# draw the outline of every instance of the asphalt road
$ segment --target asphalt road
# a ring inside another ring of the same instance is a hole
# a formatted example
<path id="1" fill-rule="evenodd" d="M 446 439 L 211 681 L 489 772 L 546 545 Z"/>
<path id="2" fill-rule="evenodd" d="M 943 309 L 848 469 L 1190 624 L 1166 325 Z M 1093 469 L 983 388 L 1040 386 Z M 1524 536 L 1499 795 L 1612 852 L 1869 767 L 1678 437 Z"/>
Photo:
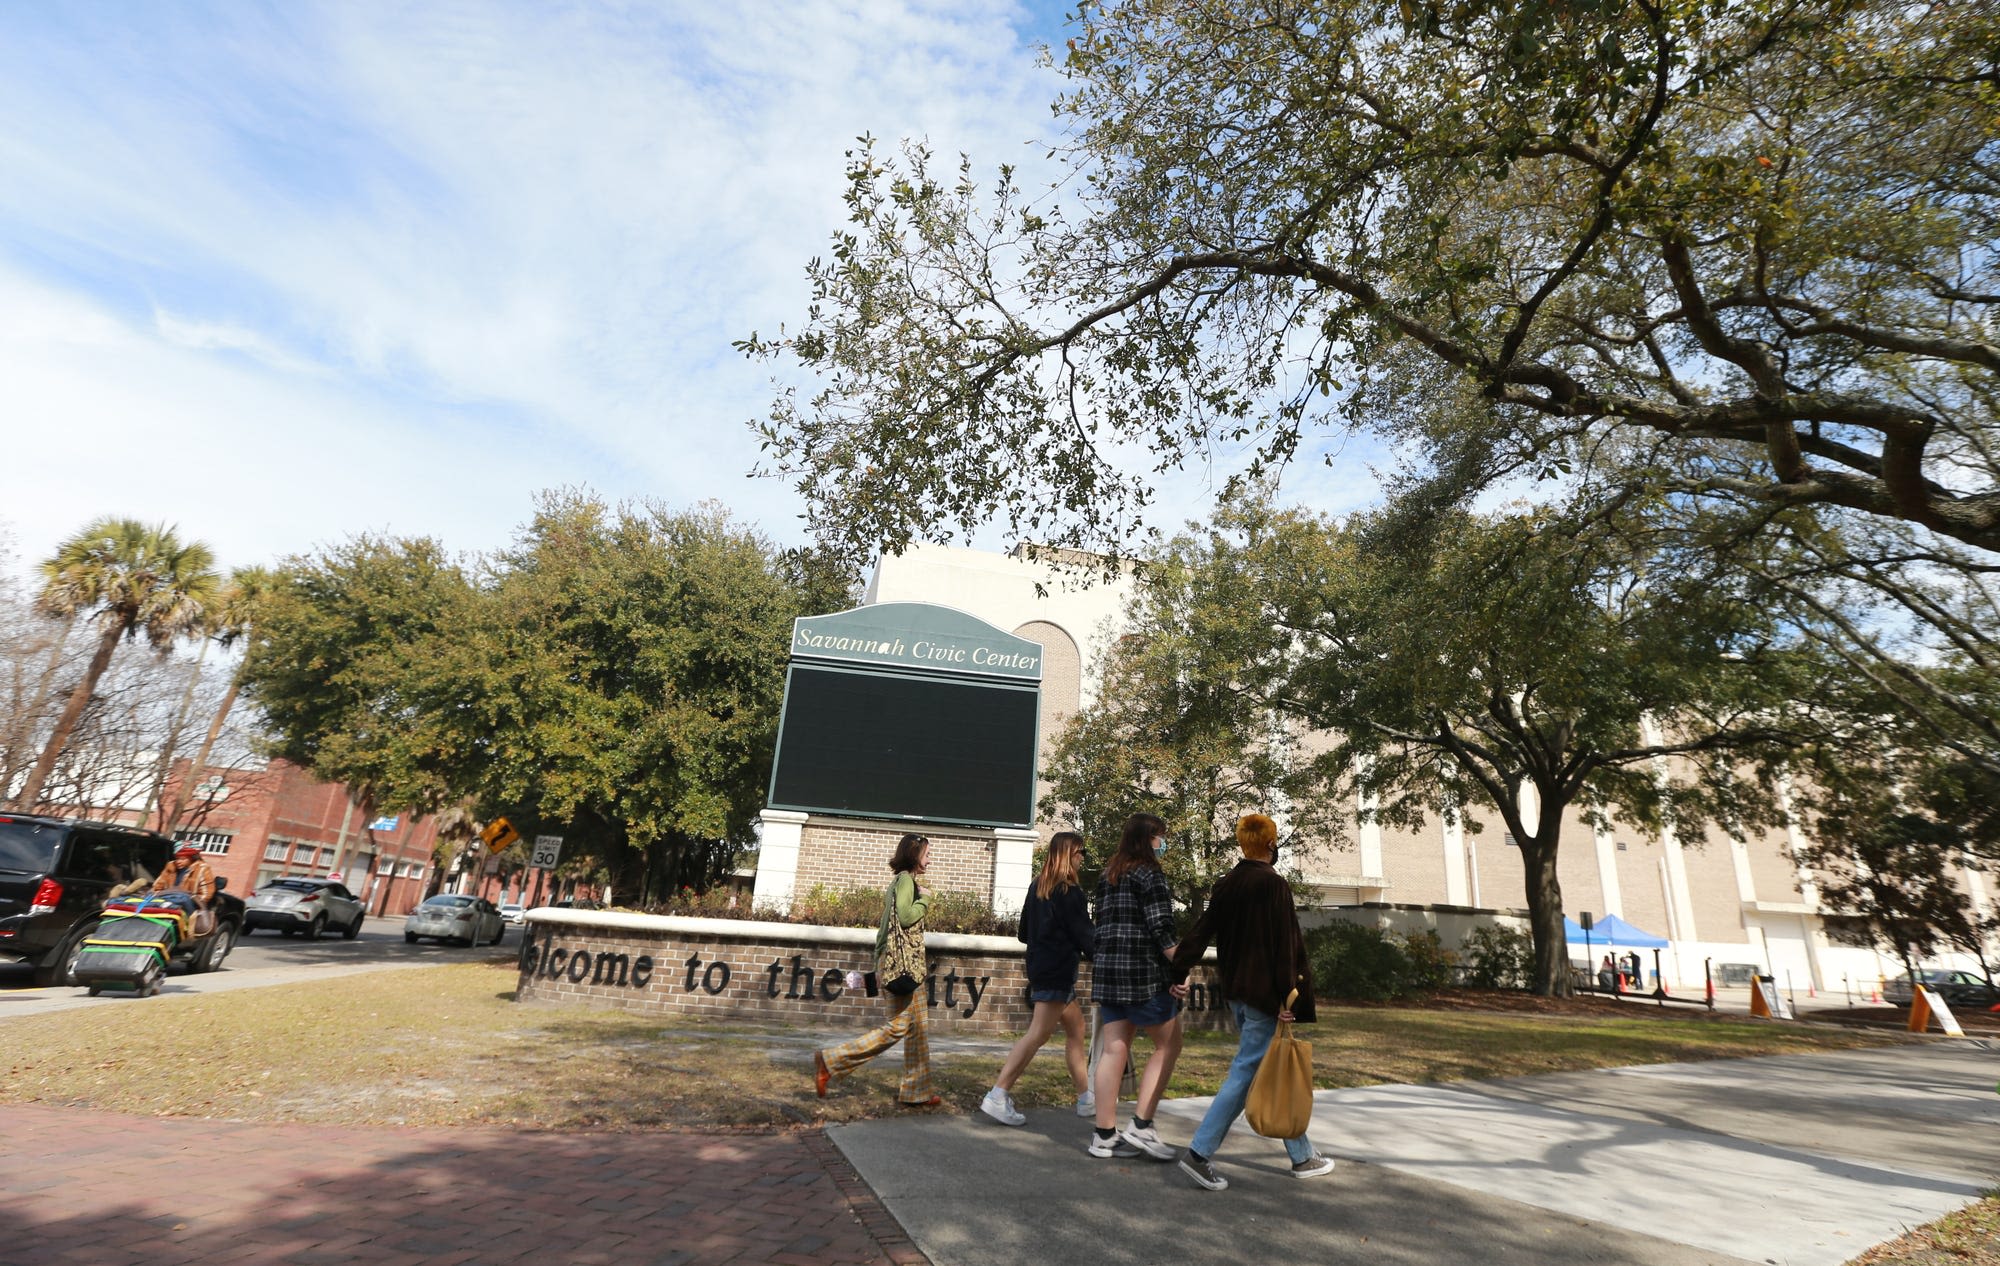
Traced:
<path id="1" fill-rule="evenodd" d="M 430 941 L 409 944 L 402 938 L 403 920 L 399 918 L 369 918 L 355 941 L 346 941 L 336 934 L 313 943 L 274 932 L 258 932 L 238 941 L 219 971 L 194 976 L 177 965 L 164 981 L 163 994 L 202 993 L 295 982 L 367 970 L 421 966 L 510 954 L 519 948 L 520 929 L 509 926 L 499 944 L 472 949 Z M 0 965 L 0 1019 L 91 1005 L 113 1005 L 126 1000 L 110 997 L 91 999 L 82 988 L 35 988 L 32 968 L 22 964 Z"/>

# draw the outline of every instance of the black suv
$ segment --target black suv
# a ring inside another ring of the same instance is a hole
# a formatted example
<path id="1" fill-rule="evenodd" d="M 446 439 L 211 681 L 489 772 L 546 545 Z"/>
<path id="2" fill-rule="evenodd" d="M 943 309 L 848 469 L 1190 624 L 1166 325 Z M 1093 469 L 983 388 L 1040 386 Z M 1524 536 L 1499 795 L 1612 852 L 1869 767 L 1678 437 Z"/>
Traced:
<path id="1" fill-rule="evenodd" d="M 111 889 L 138 879 L 148 883 L 166 867 L 177 845 L 165 835 L 124 826 L 36 815 L 0 814 L 0 959 L 34 963 L 37 985 L 74 984 L 70 971 L 83 942 L 97 926 Z M 193 971 L 217 969 L 242 931 L 244 902 L 221 891 L 225 881 L 217 879 L 216 926 L 208 935 L 183 942 L 175 949 L 174 959 L 191 961 Z"/>

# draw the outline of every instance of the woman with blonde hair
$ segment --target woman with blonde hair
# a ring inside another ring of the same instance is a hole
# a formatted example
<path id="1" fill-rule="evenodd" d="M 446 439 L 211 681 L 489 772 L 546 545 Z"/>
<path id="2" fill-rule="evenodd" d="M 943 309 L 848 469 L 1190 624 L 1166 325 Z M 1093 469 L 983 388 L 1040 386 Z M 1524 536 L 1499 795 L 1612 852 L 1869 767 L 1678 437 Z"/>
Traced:
<path id="1" fill-rule="evenodd" d="M 1011 1049 L 993 1086 L 979 1106 L 986 1115 L 1008 1126 L 1020 1126 L 1026 1119 L 1011 1099 L 1011 1089 L 1029 1062 L 1060 1025 L 1065 1035 L 1065 1056 L 1076 1093 L 1076 1112 L 1084 1117 L 1094 1114 L 1094 1101 L 1088 1080 L 1088 1045 L 1085 1022 L 1074 992 L 1079 958 L 1091 955 L 1093 934 L 1085 897 L 1077 879 L 1084 858 L 1082 836 L 1065 830 L 1052 836 L 1037 880 L 1027 895 L 1020 918 L 1018 938 L 1026 946 L 1025 969 L 1033 1012 L 1029 1028 Z"/>

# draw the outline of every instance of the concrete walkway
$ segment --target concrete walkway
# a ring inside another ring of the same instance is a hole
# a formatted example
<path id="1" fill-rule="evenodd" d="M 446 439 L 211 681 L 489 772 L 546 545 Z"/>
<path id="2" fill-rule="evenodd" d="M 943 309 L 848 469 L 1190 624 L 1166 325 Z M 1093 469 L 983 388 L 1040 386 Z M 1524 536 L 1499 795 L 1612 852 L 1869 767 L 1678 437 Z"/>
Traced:
<path id="1" fill-rule="evenodd" d="M 993 1266 L 1046 1259 L 1103 1262 L 1616 1262 L 1647 1266 L 1748 1262 L 1792 1266 L 1836 1266 L 1875 1244 L 1972 1201 L 2000 1178 L 2000 1053 L 1969 1042 L 1925 1047 L 1650 1067 L 1444 1086 L 1394 1086 L 1319 1093 L 1314 1138 L 1341 1165 L 1332 1176 L 1303 1183 L 1291 1179 L 1281 1146 L 1238 1127 L 1220 1151 L 1219 1168 L 1233 1185 L 1223 1194 L 1197 1190 L 1170 1163 L 1092 1160 L 1083 1151 L 1088 1127 L 1064 1111 L 1037 1112 L 1017 1131 L 975 1117 L 834 1126 L 828 1133 L 936 1266 Z M 1177 1148 L 1190 1139 L 1207 1100 L 1181 1100 L 1164 1105 L 1157 1128 Z"/>

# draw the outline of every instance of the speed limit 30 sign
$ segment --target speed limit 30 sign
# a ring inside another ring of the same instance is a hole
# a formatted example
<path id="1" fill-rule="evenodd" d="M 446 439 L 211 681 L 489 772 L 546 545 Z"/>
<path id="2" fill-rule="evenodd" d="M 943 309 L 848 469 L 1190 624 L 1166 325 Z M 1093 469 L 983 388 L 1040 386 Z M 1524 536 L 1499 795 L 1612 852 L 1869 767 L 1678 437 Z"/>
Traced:
<path id="1" fill-rule="evenodd" d="M 551 835 L 536 836 L 533 844 L 529 863 L 531 867 L 543 869 L 553 869 L 558 863 L 564 837 Z"/>

